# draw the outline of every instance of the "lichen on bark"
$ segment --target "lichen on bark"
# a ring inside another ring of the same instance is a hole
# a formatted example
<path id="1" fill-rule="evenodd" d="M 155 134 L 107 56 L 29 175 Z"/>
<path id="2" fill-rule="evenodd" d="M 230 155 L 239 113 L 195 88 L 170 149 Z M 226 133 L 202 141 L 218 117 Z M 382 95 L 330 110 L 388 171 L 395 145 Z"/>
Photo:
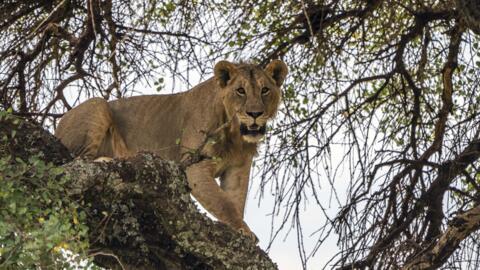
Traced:
<path id="1" fill-rule="evenodd" d="M 144 267 L 159 267 L 151 262 L 164 261 L 160 268 L 170 269 L 176 262 L 178 269 L 276 269 L 275 264 L 252 242 L 227 226 L 211 220 L 199 212 L 190 195 L 184 172 L 176 163 L 163 160 L 150 153 L 141 153 L 132 158 L 104 163 L 93 163 L 87 160 L 77 159 L 63 167 L 69 176 L 77 179 L 71 193 L 91 203 L 88 212 L 92 214 L 89 220 L 89 227 L 93 229 L 91 236 L 94 247 L 107 248 L 115 254 L 124 259 L 123 263 L 135 268 Z M 98 263 L 111 266 L 111 258 L 99 256 Z M 172 261 L 173 257 L 179 258 Z"/>

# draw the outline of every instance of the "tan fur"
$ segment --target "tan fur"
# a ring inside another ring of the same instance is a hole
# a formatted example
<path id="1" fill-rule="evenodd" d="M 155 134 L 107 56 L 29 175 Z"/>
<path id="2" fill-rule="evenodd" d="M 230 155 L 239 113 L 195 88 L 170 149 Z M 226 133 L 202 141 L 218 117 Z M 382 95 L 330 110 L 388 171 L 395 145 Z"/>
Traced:
<path id="1" fill-rule="evenodd" d="M 243 220 L 243 216 L 247 192 L 250 169 L 253 157 L 256 153 L 257 144 L 262 135 L 256 132 L 256 126 L 264 126 L 268 120 L 276 114 L 281 95 L 279 88 L 283 82 L 287 73 L 287 66 L 279 60 L 274 60 L 264 70 L 252 64 L 235 64 L 225 61 L 218 62 L 214 69 L 214 77 L 181 94 L 139 96 L 108 102 L 100 98 L 92 98 L 66 113 L 60 122 L 55 134 L 73 153 L 94 159 L 100 157 L 127 157 L 141 150 L 152 151 L 164 158 L 179 161 L 188 159 L 190 153 L 198 151 L 203 155 L 209 157 L 187 167 L 187 177 L 193 195 L 202 206 L 221 221 L 254 238 L 253 234 Z M 220 178 L 220 187 L 215 181 L 216 176 Z M 267 93 L 262 94 L 262 88 L 268 88 Z M 260 115 L 254 118 L 252 112 Z M 244 124 L 242 132 L 240 125 Z"/>

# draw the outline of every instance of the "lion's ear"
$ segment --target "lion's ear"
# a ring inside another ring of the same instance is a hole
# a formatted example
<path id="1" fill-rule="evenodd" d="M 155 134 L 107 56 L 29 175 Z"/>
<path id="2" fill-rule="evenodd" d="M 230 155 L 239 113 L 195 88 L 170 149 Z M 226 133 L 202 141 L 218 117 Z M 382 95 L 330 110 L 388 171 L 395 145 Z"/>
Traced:
<path id="1" fill-rule="evenodd" d="M 236 68 L 235 65 L 229 62 L 224 60 L 217 63 L 214 68 L 214 75 L 217 81 L 221 87 L 225 87 L 232 78 L 235 72 L 236 72 Z"/>
<path id="2" fill-rule="evenodd" d="M 275 80 L 276 84 L 276 85 L 280 87 L 283 83 L 285 79 L 288 72 L 288 69 L 286 65 L 283 61 L 279 60 L 273 60 L 266 66 L 265 71 L 265 72 Z"/>

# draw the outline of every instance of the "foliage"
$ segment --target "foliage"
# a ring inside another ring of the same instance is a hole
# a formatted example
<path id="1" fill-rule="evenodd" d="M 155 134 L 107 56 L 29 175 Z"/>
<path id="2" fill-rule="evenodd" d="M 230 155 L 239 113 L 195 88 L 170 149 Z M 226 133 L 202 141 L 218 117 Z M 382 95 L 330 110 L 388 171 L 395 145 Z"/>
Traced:
<path id="1" fill-rule="evenodd" d="M 1 155 L 0 160 L 0 269 L 32 269 L 36 268 L 49 269 L 72 268 L 82 260 L 85 266 L 85 252 L 88 248 L 87 233 L 87 228 L 84 222 L 85 215 L 79 202 L 74 201 L 66 196 L 65 184 L 71 180 L 63 175 L 63 169 L 50 163 L 46 163 L 37 156 L 32 156 L 27 160 Z M 15 139 L 16 130 L 12 129 L 10 136 L 5 135 L 1 140 L 1 145 L 8 145 L 8 140 Z M 0 118 L 8 118 L 13 116 L 1 111 Z"/>
<path id="2" fill-rule="evenodd" d="M 442 250 L 441 241 L 459 213 L 471 211 L 479 204 L 479 144 L 480 58 L 478 33 L 470 30 L 477 20 L 478 1 L 458 0 L 398 1 L 394 0 L 256 1 L 231 0 L 220 3 L 212 1 L 140 1 L 54 0 L 48 1 L 24 1 L 20 4 L 8 1 L 0 6 L 0 12 L 6 19 L 0 26 L 0 71 L 1 107 L 13 109 L 15 114 L 31 116 L 47 124 L 55 124 L 56 119 L 86 96 L 119 97 L 132 94 L 143 81 L 162 87 L 167 72 L 189 82 L 190 70 L 195 69 L 203 75 L 210 74 L 213 62 L 221 58 L 237 60 L 254 58 L 261 66 L 276 58 L 283 58 L 291 70 L 284 92 L 284 105 L 259 160 L 262 192 L 273 193 L 276 203 L 271 215 L 282 223 L 274 229 L 273 239 L 291 223 L 297 230 L 300 255 L 305 265 L 332 232 L 338 234 L 341 251 L 334 261 L 335 267 L 397 269 L 414 261 L 421 254 Z M 432 255 L 431 265 L 467 269 L 478 269 L 478 228 L 474 228 L 453 249 Z M 324 210 L 325 224 L 319 224 L 318 245 L 308 252 L 303 248 L 302 207 L 308 201 L 325 209 L 332 203 L 341 206 L 341 210 L 333 215 Z M 319 194 L 322 189 L 331 188 L 331 200 L 325 202 Z M 347 182 L 347 196 L 341 196 L 336 187 Z"/>

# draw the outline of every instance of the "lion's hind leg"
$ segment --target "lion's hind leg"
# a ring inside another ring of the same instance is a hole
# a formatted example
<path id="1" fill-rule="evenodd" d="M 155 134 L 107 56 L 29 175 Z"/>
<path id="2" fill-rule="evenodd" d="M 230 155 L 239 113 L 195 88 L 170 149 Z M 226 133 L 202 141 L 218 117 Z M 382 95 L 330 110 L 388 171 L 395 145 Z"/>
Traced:
<path id="1" fill-rule="evenodd" d="M 106 100 L 99 98 L 92 98 L 81 104 L 70 111 L 62 118 L 56 130 L 55 134 L 72 153 L 77 156 L 85 156 L 93 159 L 102 156 L 113 157 L 113 149 L 104 149 L 103 145 L 107 145 L 106 141 L 109 130 L 112 130 L 114 125 L 111 111 Z"/>

